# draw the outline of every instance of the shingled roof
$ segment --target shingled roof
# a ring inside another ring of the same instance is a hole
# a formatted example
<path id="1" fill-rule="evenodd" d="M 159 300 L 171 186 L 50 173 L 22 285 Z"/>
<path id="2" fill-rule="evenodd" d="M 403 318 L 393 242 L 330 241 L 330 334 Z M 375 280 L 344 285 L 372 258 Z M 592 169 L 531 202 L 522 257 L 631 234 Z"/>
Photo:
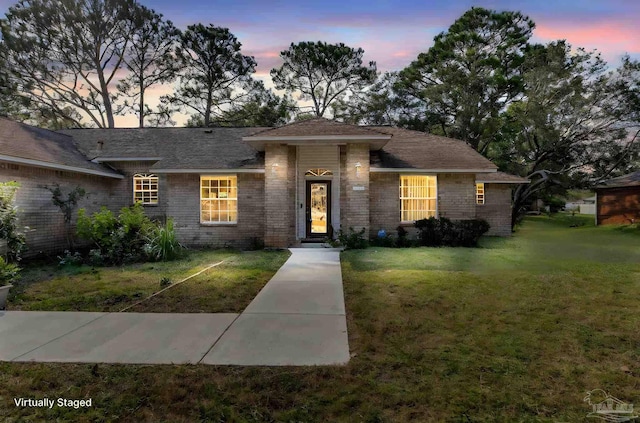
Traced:
<path id="1" fill-rule="evenodd" d="M 343 136 L 350 142 L 352 136 L 357 140 L 378 139 L 384 147 L 371 153 L 371 166 L 373 171 L 385 169 L 410 169 L 434 171 L 465 171 L 477 173 L 495 172 L 497 167 L 462 141 L 411 130 L 385 126 L 371 126 L 367 127 L 345 124 L 325 119 L 312 119 L 276 128 L 158 128 L 106 129 L 76 129 L 60 131 L 72 137 L 84 155 L 97 161 L 139 160 L 143 159 L 157 161 L 151 168 L 159 172 L 164 171 L 172 172 L 223 169 L 264 169 L 264 155 L 251 145 L 251 139 L 264 136 L 287 139 L 308 136 L 312 137 Z"/>
<path id="2" fill-rule="evenodd" d="M 377 137 L 383 137 L 385 134 L 369 128 L 362 126 L 347 124 L 324 118 L 315 118 L 292 123 L 274 128 L 267 128 L 253 133 L 248 136 L 252 138 L 273 137 L 311 137 L 334 136 Z"/>
<path id="3" fill-rule="evenodd" d="M 480 171 L 494 172 L 498 167 L 462 141 L 454 139 L 401 128 L 384 126 L 371 126 L 370 128 L 382 133 L 392 135 L 392 139 L 379 151 L 371 154 L 371 168 L 409 168 L 435 170 L 468 170 L 473 172 Z"/>
<path id="4" fill-rule="evenodd" d="M 640 186 L 640 170 L 635 172 L 618 177 L 607 180 L 598 185 L 597 188 L 618 188 L 627 187 Z"/>
<path id="5" fill-rule="evenodd" d="M 491 183 L 514 184 L 526 184 L 532 182 L 528 179 L 502 172 L 496 172 L 494 173 L 482 173 L 476 175 L 476 182 L 483 183 Z"/>
<path id="6" fill-rule="evenodd" d="M 264 156 L 247 144 L 242 141 L 242 137 L 263 128 L 220 128 L 141 128 L 119 129 L 76 129 L 60 131 L 72 136 L 84 154 L 99 161 L 117 161 L 117 159 L 146 159 L 157 161 L 151 168 L 155 170 L 185 170 L 226 169 L 264 169 Z"/>
<path id="7" fill-rule="evenodd" d="M 123 176 L 111 170 L 88 160 L 78 149 L 71 137 L 55 132 L 35 127 L 0 117 L 0 160 L 40 167 L 52 168 L 82 173 L 119 178 Z"/>

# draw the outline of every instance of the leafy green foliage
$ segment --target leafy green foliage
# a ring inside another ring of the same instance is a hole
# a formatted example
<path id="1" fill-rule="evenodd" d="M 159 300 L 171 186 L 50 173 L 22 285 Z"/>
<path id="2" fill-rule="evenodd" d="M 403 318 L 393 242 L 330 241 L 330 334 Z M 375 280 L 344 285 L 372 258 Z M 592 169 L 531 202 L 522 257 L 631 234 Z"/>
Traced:
<path id="1" fill-rule="evenodd" d="M 522 92 L 522 78 L 519 71 L 524 59 L 524 52 L 535 25 L 529 18 L 518 12 L 497 12 L 474 6 L 454 22 L 447 31 L 436 36 L 432 47 L 426 52 L 420 54 L 417 59 L 401 72 L 397 87 L 421 102 L 428 115 L 438 116 L 438 122 L 431 127 L 432 131 L 464 140 L 479 152 L 484 153 L 490 144 L 499 126 L 499 113 Z"/>
<path id="2" fill-rule="evenodd" d="M 14 203 L 16 193 L 20 186 L 18 182 L 4 182 L 0 184 L 0 240 L 5 240 L 7 244 L 7 260 L 10 262 L 20 261 L 22 253 L 26 247 L 26 239 L 23 231 L 19 230 L 18 223 L 17 209 Z"/>
<path id="3" fill-rule="evenodd" d="M 365 228 L 363 228 L 359 231 L 356 232 L 353 227 L 350 227 L 348 232 L 346 232 L 341 229 L 338 233 L 337 237 L 340 245 L 344 246 L 346 250 L 347 249 L 362 249 L 367 248 L 369 243 L 365 235 Z"/>
<path id="4" fill-rule="evenodd" d="M 195 122 L 201 122 L 204 127 L 211 125 L 220 112 L 231 105 L 236 105 L 247 97 L 252 80 L 250 75 L 255 71 L 256 63 L 253 57 L 241 55 L 241 44 L 233 34 L 226 28 L 222 28 L 211 25 L 207 26 L 198 24 L 189 26 L 181 36 L 180 45 L 176 53 L 182 69 L 179 79 L 179 86 L 174 94 L 162 98 L 163 104 L 174 106 L 186 111 L 195 112 Z"/>
<path id="5" fill-rule="evenodd" d="M 120 215 L 116 217 L 112 212 L 104 207 L 98 212 L 89 217 L 83 208 L 79 212 L 77 226 L 77 234 L 82 238 L 90 240 L 96 245 L 104 262 L 110 264 L 118 264 L 145 260 L 144 246 L 150 233 L 153 231 L 154 225 L 144 213 L 143 206 L 137 203 L 135 205 L 121 209 Z"/>
<path id="6" fill-rule="evenodd" d="M 19 274 L 21 269 L 14 263 L 10 263 L 6 261 L 1 255 L 0 258 L 0 286 L 2 286 L 10 284 L 19 278 Z"/>
<path id="7" fill-rule="evenodd" d="M 171 279 L 167 277 L 162 277 L 160 281 L 160 287 L 163 288 L 170 286 L 172 283 Z"/>
<path id="8" fill-rule="evenodd" d="M 301 42 L 296 44 L 292 43 L 288 49 L 281 52 L 280 56 L 284 62 L 280 68 L 271 69 L 271 76 L 277 89 L 284 90 L 290 93 L 299 92 L 299 100 L 311 100 L 313 104 L 313 111 L 316 117 L 324 116 L 329 107 L 334 101 L 339 100 L 349 93 L 358 91 L 375 80 L 377 72 L 376 62 L 369 62 L 368 66 L 364 66 L 362 58 L 364 53 L 362 48 L 352 48 L 342 43 L 336 44 L 331 44 L 320 42 Z"/>
<path id="9" fill-rule="evenodd" d="M 59 208 L 63 214 L 65 223 L 70 223 L 74 212 L 80 200 L 86 196 L 86 192 L 82 187 L 78 186 L 68 192 L 67 191 L 66 199 L 59 184 L 56 184 L 52 187 L 45 187 L 52 195 L 52 203 Z"/>
<path id="10" fill-rule="evenodd" d="M 415 226 L 419 231 L 419 238 L 422 245 L 434 247 L 446 246 L 457 247 L 474 247 L 478 245 L 478 241 L 481 236 L 489 230 L 490 226 L 485 220 L 479 219 L 464 220 L 452 221 L 447 218 L 437 218 L 431 217 L 427 219 L 422 219 L 415 222 Z"/>
<path id="11" fill-rule="evenodd" d="M 164 261 L 174 259 L 178 257 L 182 251 L 182 247 L 177 240 L 172 219 L 167 219 L 165 225 L 156 227 L 152 229 L 150 234 L 147 238 L 146 243 L 144 246 L 144 252 L 150 259 Z"/>

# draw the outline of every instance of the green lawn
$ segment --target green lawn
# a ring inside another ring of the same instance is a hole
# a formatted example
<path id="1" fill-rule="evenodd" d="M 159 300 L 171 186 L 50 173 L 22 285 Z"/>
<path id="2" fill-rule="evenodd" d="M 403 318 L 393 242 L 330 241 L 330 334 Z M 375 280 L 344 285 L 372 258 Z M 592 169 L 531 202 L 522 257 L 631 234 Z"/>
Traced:
<path id="1" fill-rule="evenodd" d="M 163 288 L 159 282 L 165 277 L 176 283 L 214 263 L 224 262 L 218 266 L 205 271 L 201 274 L 129 309 L 136 312 L 241 312 L 289 256 L 288 251 L 271 252 L 265 251 L 241 252 L 225 250 L 208 251 L 190 251 L 185 259 L 167 262 L 136 264 L 117 267 L 67 266 L 61 268 L 54 265 L 25 266 L 23 278 L 12 290 L 8 305 L 8 310 L 101 311 L 119 311 L 144 299 Z"/>
<path id="2" fill-rule="evenodd" d="M 591 421 L 584 416 L 591 410 L 582 400 L 587 390 L 601 388 L 628 402 L 640 402 L 640 229 L 570 227 L 568 218 L 530 217 L 512 239 L 484 239 L 480 249 L 373 249 L 343 252 L 342 260 L 352 361 L 345 367 L 294 368 L 257 368 L 194 366 L 140 366 L 0 363 L 0 420 L 17 421 L 57 420 L 61 421 L 272 422 L 476 422 Z M 94 407 L 89 411 L 26 409 L 15 409 L 12 400 L 15 396 L 94 398 Z"/>

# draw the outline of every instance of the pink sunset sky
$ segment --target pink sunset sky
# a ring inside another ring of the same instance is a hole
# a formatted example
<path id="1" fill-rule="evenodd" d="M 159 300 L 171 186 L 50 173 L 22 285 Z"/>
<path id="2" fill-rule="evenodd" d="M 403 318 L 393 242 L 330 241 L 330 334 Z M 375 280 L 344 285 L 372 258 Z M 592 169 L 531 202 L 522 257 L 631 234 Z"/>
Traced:
<path id="1" fill-rule="evenodd" d="M 377 61 L 378 71 L 400 70 L 432 45 L 434 36 L 443 31 L 471 6 L 478 6 L 498 10 L 517 10 L 530 17 L 536 24 L 533 41 L 542 43 L 565 38 L 572 46 L 598 50 L 612 67 L 618 66 L 621 56 L 627 54 L 640 60 L 640 1 L 632 0 L 593 1 L 589 0 L 558 0 L 551 2 L 536 0 L 507 1 L 503 0 L 468 1 L 458 0 L 406 1 L 358 0 L 349 2 L 330 0 L 324 2 L 232 0 L 206 2 L 193 0 L 157 0 L 141 2 L 172 20 L 181 30 L 194 23 L 212 24 L 229 28 L 243 44 L 243 53 L 254 56 L 258 63 L 256 76 L 272 87 L 268 71 L 280 63 L 279 52 L 287 48 L 291 42 L 310 41 L 342 42 L 353 47 L 362 47 L 365 51 L 365 59 Z M 135 117 L 118 117 L 118 126 L 135 126 Z M 0 0 L 0 15 L 4 14 L 16 1 Z M 156 97 L 170 90 L 170 87 L 156 87 L 151 96 Z M 179 117 L 179 125 L 185 121 Z"/>

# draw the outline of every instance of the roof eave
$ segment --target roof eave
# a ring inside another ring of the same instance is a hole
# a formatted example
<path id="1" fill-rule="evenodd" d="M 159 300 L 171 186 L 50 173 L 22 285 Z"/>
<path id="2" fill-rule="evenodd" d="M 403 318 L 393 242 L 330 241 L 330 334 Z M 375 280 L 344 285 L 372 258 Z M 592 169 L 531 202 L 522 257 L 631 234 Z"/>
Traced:
<path id="1" fill-rule="evenodd" d="M 167 174 L 217 174 L 240 173 L 261 174 L 265 173 L 265 168 L 238 168 L 220 169 L 222 168 L 212 169 L 201 168 L 191 169 L 180 168 L 172 169 L 155 169 L 151 169 L 154 173 Z"/>
<path id="2" fill-rule="evenodd" d="M 0 155 L 0 161 L 26 165 L 30 166 L 50 169 L 73 172 L 106 177 L 117 179 L 122 179 L 125 177 L 119 174 L 110 172 L 83 168 L 72 166 L 64 165 L 32 159 L 28 159 L 4 155 Z"/>
<path id="3" fill-rule="evenodd" d="M 369 172 L 376 173 L 493 173 L 497 172 L 497 169 L 484 169 L 462 168 L 393 168 L 383 168 L 371 167 Z"/>

